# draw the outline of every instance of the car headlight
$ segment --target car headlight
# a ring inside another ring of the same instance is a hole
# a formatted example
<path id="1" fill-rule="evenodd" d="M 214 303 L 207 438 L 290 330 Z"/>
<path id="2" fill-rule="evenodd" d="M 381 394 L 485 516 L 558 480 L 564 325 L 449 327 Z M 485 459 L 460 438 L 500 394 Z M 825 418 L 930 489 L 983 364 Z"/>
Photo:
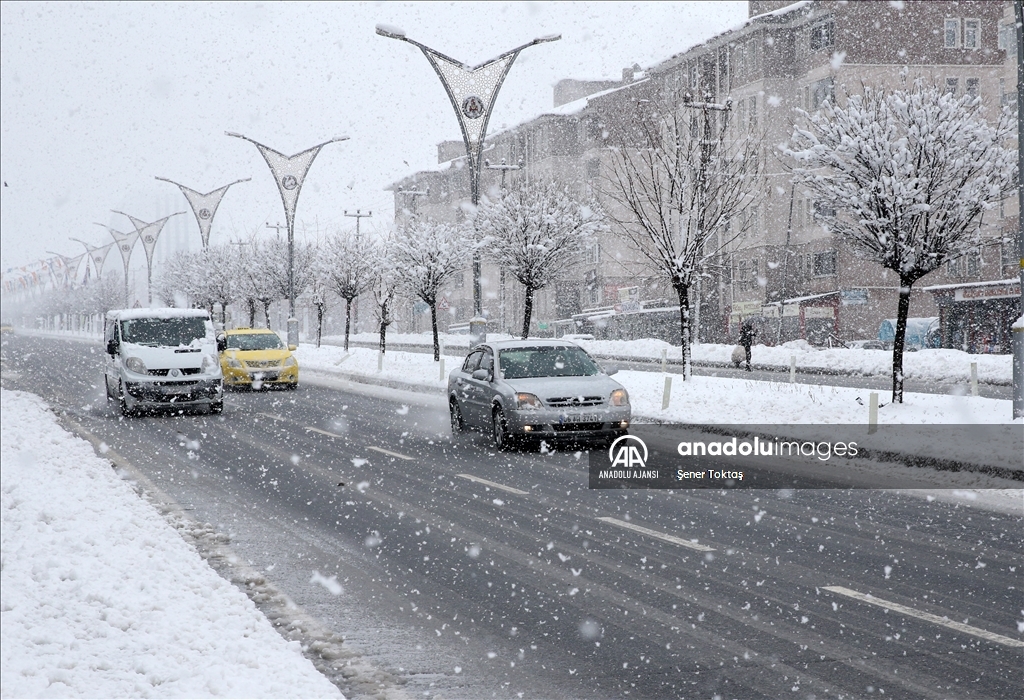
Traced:
<path id="1" fill-rule="evenodd" d="M 216 374 L 219 369 L 219 363 L 216 357 L 212 355 L 204 355 L 201 366 L 201 372 L 204 374 Z"/>
<path id="2" fill-rule="evenodd" d="M 610 405 L 615 406 L 629 406 L 629 398 L 626 390 L 621 388 L 613 391 L 610 396 Z"/>
<path id="3" fill-rule="evenodd" d="M 239 369 L 243 369 L 242 363 L 237 359 L 233 357 L 226 358 L 226 363 L 229 368 Z"/>
<path id="4" fill-rule="evenodd" d="M 130 371 L 140 374 L 147 374 L 147 369 L 144 363 L 140 358 L 132 356 L 127 358 L 124 363 L 124 366 Z"/>
<path id="5" fill-rule="evenodd" d="M 521 409 L 530 409 L 534 410 L 542 408 L 542 404 L 539 398 L 534 394 L 522 392 L 515 395 L 517 403 L 517 407 Z"/>
<path id="6" fill-rule="evenodd" d="M 285 367 L 290 367 L 297 366 L 297 362 L 294 356 L 289 355 L 283 362 L 282 365 Z"/>

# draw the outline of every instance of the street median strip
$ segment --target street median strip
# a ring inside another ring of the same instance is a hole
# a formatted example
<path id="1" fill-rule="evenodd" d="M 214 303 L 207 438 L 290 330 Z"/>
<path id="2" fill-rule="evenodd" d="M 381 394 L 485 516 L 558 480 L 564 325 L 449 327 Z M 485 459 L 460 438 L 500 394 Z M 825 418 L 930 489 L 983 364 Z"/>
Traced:
<path id="1" fill-rule="evenodd" d="M 866 603 L 926 621 L 1010 647 L 1024 648 L 1024 641 L 1014 639 L 965 624 L 952 621 L 947 618 L 924 612 L 866 594 L 862 593 L 840 586 L 827 586 L 822 589 Z"/>
<path id="2" fill-rule="evenodd" d="M 528 492 L 517 489 L 484 479 L 468 474 L 457 474 L 459 477 L 490 487 L 518 495 L 528 495 Z"/>
<path id="3" fill-rule="evenodd" d="M 716 551 L 714 548 L 667 534 L 656 531 L 625 521 L 609 517 L 600 517 L 598 520 L 637 532 L 652 537 L 698 551 L 709 552 Z"/>

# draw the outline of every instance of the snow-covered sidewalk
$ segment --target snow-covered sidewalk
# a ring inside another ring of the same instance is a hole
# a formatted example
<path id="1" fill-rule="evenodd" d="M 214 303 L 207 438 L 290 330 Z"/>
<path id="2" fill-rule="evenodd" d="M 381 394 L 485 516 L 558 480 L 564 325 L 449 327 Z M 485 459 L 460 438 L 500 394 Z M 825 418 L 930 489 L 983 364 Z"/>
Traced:
<path id="1" fill-rule="evenodd" d="M 802 339 L 775 346 L 755 345 L 752 350 L 753 363 L 759 367 L 778 370 L 789 370 L 793 362 L 797 371 L 887 377 L 891 376 L 892 351 L 876 350 L 814 347 Z M 972 362 L 977 365 L 978 381 L 1003 385 L 1012 385 L 1012 355 L 972 354 L 952 349 L 930 349 L 904 353 L 905 377 L 912 380 L 969 385 Z M 660 340 L 642 338 L 631 340 L 572 340 L 597 358 L 618 358 L 659 362 L 664 350 L 669 362 L 680 362 L 681 348 Z M 702 343 L 692 346 L 693 363 L 715 366 L 729 366 L 733 345 Z M 433 343 L 430 334 L 388 333 L 388 344 L 429 346 Z M 447 349 L 468 351 L 469 335 L 442 334 Z M 378 336 L 372 333 L 361 333 L 351 338 L 361 343 L 377 344 Z M 333 344 L 342 344 L 344 336 L 329 336 L 324 339 Z M 489 333 L 488 339 L 509 338 Z"/>
<path id="2" fill-rule="evenodd" d="M 4 390 L 0 392 L 0 458 L 3 464 L 0 593 L 0 686 L 5 697 L 342 697 L 338 690 L 303 657 L 298 643 L 284 640 L 246 595 L 215 573 L 150 504 L 140 497 L 87 442 L 64 431 L 39 397 L 23 392 Z"/>

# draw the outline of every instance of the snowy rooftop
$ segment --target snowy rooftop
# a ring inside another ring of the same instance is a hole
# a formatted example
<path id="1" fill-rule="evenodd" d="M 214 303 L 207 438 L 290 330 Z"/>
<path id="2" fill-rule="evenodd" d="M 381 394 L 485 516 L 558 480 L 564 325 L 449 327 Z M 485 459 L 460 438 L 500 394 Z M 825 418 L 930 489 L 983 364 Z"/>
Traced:
<path id="1" fill-rule="evenodd" d="M 107 317 L 113 319 L 169 318 L 196 317 L 208 319 L 210 314 L 203 309 L 164 308 L 136 308 L 132 309 L 111 310 L 107 313 Z"/>

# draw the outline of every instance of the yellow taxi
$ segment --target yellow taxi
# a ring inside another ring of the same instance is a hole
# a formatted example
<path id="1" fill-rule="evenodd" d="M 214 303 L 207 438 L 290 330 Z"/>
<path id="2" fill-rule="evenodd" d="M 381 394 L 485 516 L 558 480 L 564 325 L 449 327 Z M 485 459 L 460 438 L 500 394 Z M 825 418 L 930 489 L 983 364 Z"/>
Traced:
<path id="1" fill-rule="evenodd" d="M 220 353 L 220 362 L 225 386 L 246 387 L 256 389 L 280 386 L 290 389 L 297 388 L 299 371 L 298 363 L 292 352 L 297 346 L 286 346 L 277 333 L 268 329 L 239 328 L 225 331 L 226 349 Z"/>

